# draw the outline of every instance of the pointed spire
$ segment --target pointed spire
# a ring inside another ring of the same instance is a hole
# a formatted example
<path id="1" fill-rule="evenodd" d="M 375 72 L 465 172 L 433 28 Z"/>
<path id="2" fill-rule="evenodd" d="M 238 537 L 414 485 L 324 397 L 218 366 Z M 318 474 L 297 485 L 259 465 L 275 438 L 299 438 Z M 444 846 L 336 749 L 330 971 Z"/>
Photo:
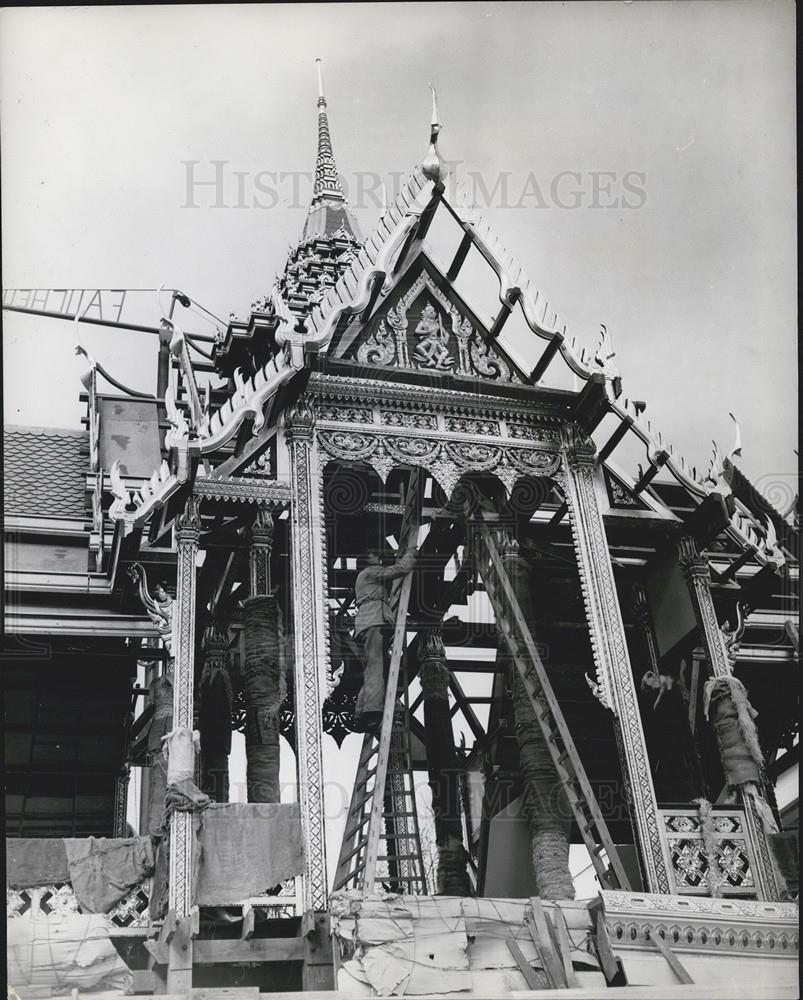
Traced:
<path id="1" fill-rule="evenodd" d="M 347 201 L 339 177 L 333 152 L 328 119 L 327 106 L 323 83 L 321 58 L 317 58 L 315 62 L 316 68 L 318 92 L 317 104 L 318 110 L 318 138 L 313 195 L 307 220 L 304 228 L 303 239 L 319 236 L 329 236 L 342 227 L 359 240 L 359 231 L 355 219 L 347 207 Z"/>
<path id="2" fill-rule="evenodd" d="M 327 104 L 324 92 L 320 57 L 316 61 L 318 85 L 318 143 L 312 206 L 314 207 L 325 199 L 342 203 L 346 201 L 339 178 L 332 148 L 327 111 Z"/>

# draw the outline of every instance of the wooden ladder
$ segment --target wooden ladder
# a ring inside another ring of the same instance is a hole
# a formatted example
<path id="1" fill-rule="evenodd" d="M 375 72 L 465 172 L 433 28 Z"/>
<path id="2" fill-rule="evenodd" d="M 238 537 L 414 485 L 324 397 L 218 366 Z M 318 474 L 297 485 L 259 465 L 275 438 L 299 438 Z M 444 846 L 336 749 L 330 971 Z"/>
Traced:
<path id="1" fill-rule="evenodd" d="M 630 890 L 631 885 L 593 792 L 545 669 L 505 568 L 491 529 L 486 521 L 478 521 L 476 535 L 480 544 L 475 547 L 478 568 L 510 655 L 521 679 L 546 742 L 561 784 L 565 791 L 581 835 L 601 884 L 604 888 Z"/>
<path id="2" fill-rule="evenodd" d="M 400 683 L 400 669 L 406 645 L 406 624 L 413 571 L 393 583 L 391 605 L 395 618 L 393 641 L 387 678 L 385 700 L 379 735 L 365 733 L 332 889 L 357 888 L 372 892 L 378 880 L 384 882 L 390 891 L 426 894 L 427 888 L 415 797 L 408 717 L 409 713 L 406 678 Z M 398 550 L 400 557 L 417 540 L 424 478 L 418 469 L 413 469 L 408 484 Z M 388 874 L 376 875 L 379 862 L 387 864 Z M 379 854 L 381 838 L 386 844 L 385 854 Z"/>

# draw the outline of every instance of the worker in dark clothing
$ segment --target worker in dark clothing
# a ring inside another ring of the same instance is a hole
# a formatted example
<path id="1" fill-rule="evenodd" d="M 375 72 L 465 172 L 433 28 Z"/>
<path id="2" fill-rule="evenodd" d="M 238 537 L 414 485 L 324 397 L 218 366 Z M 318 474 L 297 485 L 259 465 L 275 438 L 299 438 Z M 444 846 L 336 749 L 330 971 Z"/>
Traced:
<path id="1" fill-rule="evenodd" d="M 410 549 L 391 566 L 383 567 L 381 552 L 374 550 L 367 553 L 355 583 L 355 594 L 357 609 L 355 621 L 355 637 L 362 641 L 364 672 L 363 685 L 357 699 L 354 721 L 355 732 L 377 731 L 381 722 L 385 697 L 385 668 L 394 620 L 389 598 L 389 585 L 393 580 L 404 576 L 413 568 L 418 550 Z"/>

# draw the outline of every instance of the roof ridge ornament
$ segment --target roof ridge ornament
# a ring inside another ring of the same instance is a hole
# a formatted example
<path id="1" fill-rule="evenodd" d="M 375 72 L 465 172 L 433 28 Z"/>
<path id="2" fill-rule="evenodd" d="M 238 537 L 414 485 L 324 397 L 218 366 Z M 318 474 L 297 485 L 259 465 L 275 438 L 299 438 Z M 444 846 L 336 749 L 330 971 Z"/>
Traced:
<path id="1" fill-rule="evenodd" d="M 439 118 L 436 89 L 431 82 L 429 86 L 432 94 L 432 113 L 430 139 L 430 145 L 421 165 L 422 171 L 425 177 L 437 184 L 443 184 L 448 173 L 446 165 L 442 159 L 437 144 L 439 134 L 442 128 Z"/>

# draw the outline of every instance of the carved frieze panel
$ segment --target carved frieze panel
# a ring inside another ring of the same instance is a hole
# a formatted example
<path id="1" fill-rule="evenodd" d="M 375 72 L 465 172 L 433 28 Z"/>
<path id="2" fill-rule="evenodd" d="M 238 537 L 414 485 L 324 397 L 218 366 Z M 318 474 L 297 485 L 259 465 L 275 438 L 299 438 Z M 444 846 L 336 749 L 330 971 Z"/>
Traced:
<path id="1" fill-rule="evenodd" d="M 355 405 L 341 405 L 329 403 L 321 403 L 317 410 L 318 420 L 350 423 L 369 424 L 373 422 L 373 411 L 371 407 Z"/>
<path id="2" fill-rule="evenodd" d="M 524 423 L 516 421 L 507 421 L 507 428 L 509 437 L 531 441 L 535 441 L 552 444 L 559 444 L 560 436 L 558 429 L 540 427 L 534 424 Z"/>
<path id="3" fill-rule="evenodd" d="M 470 318 L 441 290 L 424 270 L 380 320 L 366 338 L 351 351 L 352 359 L 367 364 L 384 365 L 466 377 L 513 382 L 520 381 L 501 357 L 489 346 Z"/>
<path id="4" fill-rule="evenodd" d="M 400 465 L 417 465 L 428 470 L 449 495 L 464 472 L 490 472 L 498 476 L 509 491 L 521 475 L 550 476 L 557 472 L 560 460 L 558 452 L 537 447 L 507 446 L 497 441 L 457 441 L 434 436 L 406 436 L 357 430 L 322 430 L 318 431 L 318 441 L 323 453 L 342 461 L 364 461 L 371 465 L 384 480 L 392 467 Z"/>
<path id="5" fill-rule="evenodd" d="M 766 958 L 797 958 L 799 945 L 797 904 L 770 902 L 734 898 L 720 899 L 706 897 L 602 890 L 599 895 L 604 908 L 606 926 L 615 949 L 654 951 L 654 937 L 661 933 L 672 948 L 680 953 L 689 952 L 736 955 L 759 954 Z"/>
<path id="6" fill-rule="evenodd" d="M 500 436 L 499 420 L 458 416 L 446 416 L 445 421 L 446 431 L 468 434 L 477 434 L 487 436 Z"/>
<path id="7" fill-rule="evenodd" d="M 385 425 L 406 428 L 429 429 L 433 430 L 437 429 L 437 418 L 434 413 L 410 411 L 393 409 L 381 411 L 381 422 Z"/>

